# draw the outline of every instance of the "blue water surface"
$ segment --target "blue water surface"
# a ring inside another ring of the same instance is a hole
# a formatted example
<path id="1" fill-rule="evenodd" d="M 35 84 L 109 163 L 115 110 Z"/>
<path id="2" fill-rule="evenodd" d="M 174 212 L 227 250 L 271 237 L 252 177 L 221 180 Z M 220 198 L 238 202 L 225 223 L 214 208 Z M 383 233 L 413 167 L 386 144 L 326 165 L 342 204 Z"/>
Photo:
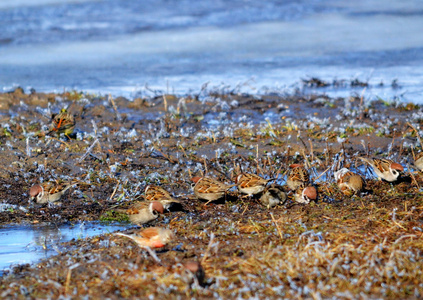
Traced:
<path id="1" fill-rule="evenodd" d="M 423 63 L 423 17 L 423 3 L 418 0 L 400 1 L 359 0 L 355 1 L 339 0 L 300 0 L 267 1 L 249 0 L 227 1 L 149 0 L 145 1 L 103 0 L 18 0 L 0 2 L 0 87 L 7 91 L 17 85 L 42 91 L 59 91 L 73 89 L 130 96 L 148 88 L 167 92 L 186 93 L 199 90 L 206 81 L 212 86 L 241 84 L 242 90 L 251 93 L 290 92 L 301 86 L 301 78 L 319 77 L 329 81 L 336 79 L 350 80 L 357 78 L 372 84 L 365 89 L 361 87 L 328 88 L 323 92 L 337 96 L 347 96 L 353 93 L 386 100 L 397 99 L 422 103 Z"/>

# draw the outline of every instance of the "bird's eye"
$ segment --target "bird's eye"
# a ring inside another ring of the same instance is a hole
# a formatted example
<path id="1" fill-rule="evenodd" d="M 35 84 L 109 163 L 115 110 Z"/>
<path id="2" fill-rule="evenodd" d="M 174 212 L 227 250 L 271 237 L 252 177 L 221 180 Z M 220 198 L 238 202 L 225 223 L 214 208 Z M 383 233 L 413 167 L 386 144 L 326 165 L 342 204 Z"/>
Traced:
<path id="1" fill-rule="evenodd" d="M 393 175 L 398 176 L 399 174 L 397 170 L 393 169 L 392 171 Z"/>

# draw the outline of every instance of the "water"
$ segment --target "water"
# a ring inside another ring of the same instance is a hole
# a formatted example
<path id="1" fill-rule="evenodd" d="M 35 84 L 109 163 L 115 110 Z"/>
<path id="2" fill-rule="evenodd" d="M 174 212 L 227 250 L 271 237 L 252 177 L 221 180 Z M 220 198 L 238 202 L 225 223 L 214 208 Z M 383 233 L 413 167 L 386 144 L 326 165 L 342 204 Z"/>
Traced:
<path id="1" fill-rule="evenodd" d="M 240 90 L 252 93 L 289 92 L 301 85 L 299 80 L 312 76 L 328 80 L 358 78 L 371 84 L 370 88 L 328 88 L 323 91 L 337 97 L 362 93 L 371 98 L 381 97 L 386 100 L 395 98 L 422 103 L 423 63 L 423 17 L 423 5 L 420 0 L 398 1 L 357 0 L 352 2 L 345 0 L 225 1 L 149 0 L 145 1 L 107 0 L 102 1 L 86 0 L 73 1 L 37 0 L 0 1 L 0 85 L 5 91 L 17 85 L 42 91 L 59 91 L 76 88 L 88 91 L 130 96 L 140 91 L 147 85 L 151 88 L 180 93 L 199 90 L 203 83 L 208 82 L 215 86 L 222 83 L 232 86 L 248 82 Z M 390 83 L 397 78 L 400 88 L 392 88 Z"/>
<path id="2" fill-rule="evenodd" d="M 86 222 L 71 226 L 69 225 L 61 225 L 58 227 L 54 225 L 34 226 L 9 225 L 0 227 L 0 276 L 4 269 L 8 268 L 12 265 L 31 263 L 58 253 L 58 251 L 66 250 L 59 244 L 73 239 L 84 238 L 111 232 L 119 229 L 123 230 L 131 226 L 127 224 L 101 224 L 97 222 Z"/>

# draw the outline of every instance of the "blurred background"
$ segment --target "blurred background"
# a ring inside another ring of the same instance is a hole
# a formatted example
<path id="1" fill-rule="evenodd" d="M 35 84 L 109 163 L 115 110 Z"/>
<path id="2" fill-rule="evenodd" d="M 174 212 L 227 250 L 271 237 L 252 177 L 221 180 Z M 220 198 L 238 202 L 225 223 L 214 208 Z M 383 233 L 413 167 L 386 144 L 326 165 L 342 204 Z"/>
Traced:
<path id="1" fill-rule="evenodd" d="M 320 78 L 331 83 L 335 80 L 345 80 L 347 85 L 328 86 L 324 92 L 335 95 L 366 92 L 368 96 L 423 103 L 422 95 L 423 85 L 423 3 L 419 0 L 355 0 L 304 0 L 264 1 L 258 0 L 232 1 L 210 0 L 197 1 L 179 0 L 147 0 L 141 1 L 113 0 L 0 0 L 0 86 L 5 92 L 17 86 L 44 91 L 59 91 L 75 89 L 91 92 L 110 93 L 117 95 L 131 96 L 146 88 L 178 93 L 186 93 L 199 90 L 203 84 L 231 86 L 250 93 L 291 92 L 303 87 L 302 79 Z M 352 87 L 347 83 L 355 79 L 369 83 L 368 87 Z"/>

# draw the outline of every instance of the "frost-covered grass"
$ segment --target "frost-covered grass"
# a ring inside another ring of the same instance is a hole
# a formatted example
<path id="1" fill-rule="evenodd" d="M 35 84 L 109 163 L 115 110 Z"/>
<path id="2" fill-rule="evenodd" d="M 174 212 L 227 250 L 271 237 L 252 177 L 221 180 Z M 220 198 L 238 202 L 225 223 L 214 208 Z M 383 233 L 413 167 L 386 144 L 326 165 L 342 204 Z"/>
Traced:
<path id="1" fill-rule="evenodd" d="M 406 196 L 384 196 L 387 183 L 375 183 L 375 193 L 361 198 L 346 199 L 341 203 L 332 204 L 323 202 L 309 206 L 289 205 L 269 211 L 254 203 L 246 203 L 213 205 L 206 209 L 192 201 L 185 203 L 190 211 L 173 213 L 169 224 L 165 225 L 175 231 L 176 237 L 164 250 L 156 251 L 163 264 L 157 264 L 148 254 L 131 242 L 111 234 L 91 239 L 68 243 L 70 251 L 47 260 L 31 268 L 19 268 L 0 280 L 0 293 L 2 297 L 23 295 L 24 290 L 34 297 L 57 297 L 64 294 L 72 297 L 97 296 L 116 298 L 147 297 L 170 298 L 191 296 L 197 298 L 275 298 L 279 297 L 294 298 L 420 298 L 423 291 L 422 235 L 421 220 L 423 212 L 423 199 L 420 193 Z M 206 284 L 202 287 L 189 287 L 181 274 L 181 265 L 188 260 L 200 260 L 207 274 Z"/>
<path id="2" fill-rule="evenodd" d="M 422 108 L 415 106 L 396 106 L 375 102 L 360 106 L 360 99 L 321 99 L 314 103 L 312 97 L 253 96 L 202 92 L 198 97 L 167 97 L 169 110 L 164 112 L 163 97 L 159 96 L 135 102 L 117 98 L 113 105 L 105 98 L 93 96 L 83 101 L 74 94 L 64 95 L 54 101 L 48 95 L 44 109 L 36 109 L 29 95 L 11 94 L 10 109 L 0 131 L 0 157 L 5 163 L 0 172 L 3 189 L 0 216 L 3 222 L 60 222 L 91 219 L 127 220 L 114 209 L 128 206 L 133 200 L 141 200 L 146 185 L 158 183 L 183 202 L 182 210 L 164 213 L 151 225 L 171 228 L 177 237 L 165 249 L 156 251 L 163 264 L 157 264 L 148 254 L 130 241 L 111 234 L 86 240 L 73 241 L 67 244 L 69 250 L 33 266 L 19 266 L 0 279 L 0 298 L 67 298 L 101 297 L 116 298 L 299 298 L 422 298 L 423 177 L 413 168 L 414 154 L 421 151 L 420 139 Z M 293 163 L 304 163 L 318 187 L 319 201 L 308 205 L 295 204 L 290 193 L 287 203 L 268 210 L 257 201 L 239 197 L 234 186 L 227 200 L 205 206 L 193 197 L 190 177 L 205 174 L 230 184 L 237 164 L 245 171 L 276 179 L 276 184 L 285 185 L 288 166 Z M 80 181 L 64 198 L 62 206 L 37 206 L 28 204 L 28 188 L 32 183 L 56 180 Z M 377 181 L 373 172 L 357 162 L 356 157 L 369 155 L 392 159 L 406 167 L 401 182 L 393 184 Z M 57 112 L 65 105 L 76 115 L 76 139 L 45 137 L 51 111 Z M 366 192 L 350 198 L 341 193 L 334 182 L 333 175 L 341 163 L 367 179 Z M 204 286 L 189 286 L 184 278 L 183 264 L 191 260 L 200 260 L 208 276 Z"/>

